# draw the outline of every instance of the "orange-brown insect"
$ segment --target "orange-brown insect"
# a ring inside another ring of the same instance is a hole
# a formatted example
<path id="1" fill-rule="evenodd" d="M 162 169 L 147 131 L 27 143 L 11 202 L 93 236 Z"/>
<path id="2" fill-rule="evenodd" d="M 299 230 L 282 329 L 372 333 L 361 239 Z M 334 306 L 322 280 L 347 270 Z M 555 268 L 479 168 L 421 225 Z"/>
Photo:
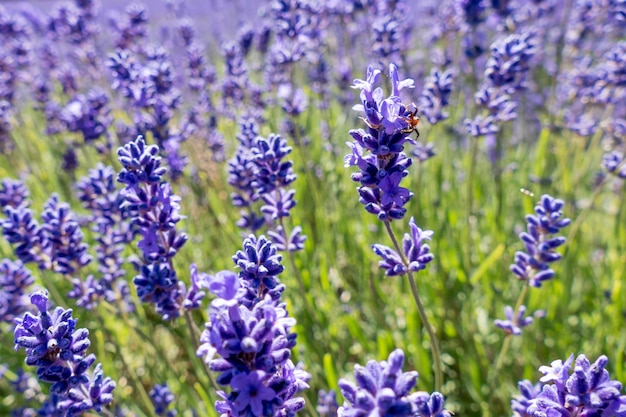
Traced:
<path id="1" fill-rule="evenodd" d="M 409 126 L 401 131 L 404 133 L 410 134 L 415 131 L 418 139 L 420 135 L 417 128 L 420 119 L 418 115 L 418 107 L 413 103 L 409 106 L 405 106 L 406 109 L 410 111 L 408 117 L 403 117 L 403 119 Z"/>

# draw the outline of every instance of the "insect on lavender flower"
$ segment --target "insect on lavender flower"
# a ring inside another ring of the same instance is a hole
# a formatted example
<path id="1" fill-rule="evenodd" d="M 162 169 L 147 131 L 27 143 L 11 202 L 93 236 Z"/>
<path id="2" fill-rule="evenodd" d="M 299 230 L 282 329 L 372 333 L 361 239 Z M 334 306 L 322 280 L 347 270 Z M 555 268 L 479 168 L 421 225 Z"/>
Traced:
<path id="1" fill-rule="evenodd" d="M 392 86 L 392 94 L 384 99 L 382 88 L 375 87 L 381 74 L 380 70 L 369 67 L 366 80 L 356 79 L 352 88 L 361 89 L 360 97 L 362 104 L 355 105 L 353 109 L 364 113 L 362 119 L 367 126 L 367 130 L 359 129 L 349 131 L 355 141 L 346 143 L 352 149 L 352 153 L 344 157 L 345 167 L 357 166 L 361 171 L 352 174 L 352 180 L 359 183 L 360 202 L 365 205 L 367 211 L 378 216 L 381 221 L 403 218 L 407 210 L 403 207 L 412 197 L 414 193 L 400 186 L 401 179 L 408 175 L 408 168 L 413 162 L 403 151 L 405 143 L 417 144 L 409 136 L 416 128 L 419 119 L 416 108 L 402 104 L 399 94 L 402 89 L 414 87 L 413 79 L 400 80 L 396 65 L 391 64 L 389 70 Z"/>

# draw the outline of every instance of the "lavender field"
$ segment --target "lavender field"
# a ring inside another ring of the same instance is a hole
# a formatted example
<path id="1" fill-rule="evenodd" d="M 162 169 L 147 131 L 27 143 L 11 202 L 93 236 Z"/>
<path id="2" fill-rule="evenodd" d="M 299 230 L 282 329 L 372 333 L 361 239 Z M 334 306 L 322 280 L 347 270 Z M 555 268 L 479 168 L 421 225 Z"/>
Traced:
<path id="1" fill-rule="evenodd" d="M 626 0 L 156 0 L 136 1 L 0 1 L 0 416 L 421 417 L 626 417 L 626 162 Z"/>

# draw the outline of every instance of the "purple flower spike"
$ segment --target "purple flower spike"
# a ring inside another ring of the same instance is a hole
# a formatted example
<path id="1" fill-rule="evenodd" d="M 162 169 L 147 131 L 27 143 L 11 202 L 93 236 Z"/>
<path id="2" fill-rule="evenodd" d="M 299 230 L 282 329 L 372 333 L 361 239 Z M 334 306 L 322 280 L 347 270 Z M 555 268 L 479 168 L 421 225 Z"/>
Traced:
<path id="1" fill-rule="evenodd" d="M 511 265 L 510 270 L 521 280 L 527 281 L 529 286 L 541 287 L 542 283 L 553 278 L 556 273 L 548 266 L 562 257 L 554 250 L 565 243 L 565 237 L 549 237 L 559 232 L 563 228 L 569 225 L 571 221 L 567 218 L 562 218 L 562 208 L 565 202 L 547 195 L 542 195 L 539 205 L 535 207 L 535 215 L 526 215 L 527 231 L 520 234 L 520 239 L 525 243 L 526 252 L 517 251 L 515 255 L 515 263 Z"/>
<path id="2" fill-rule="evenodd" d="M 529 381 L 520 382 L 521 397 L 517 397 L 512 403 L 515 412 L 514 417 L 533 416 L 608 416 L 622 417 L 626 415 L 626 395 L 621 395 L 622 386 L 620 382 L 611 379 L 606 367 L 608 360 L 606 356 L 600 356 L 593 364 L 582 354 L 576 358 L 572 372 L 573 354 L 564 363 L 559 360 L 552 362 L 551 366 L 542 366 L 538 369 L 545 375 L 539 381 L 546 383 L 539 392 L 539 387 L 533 387 Z"/>
<path id="3" fill-rule="evenodd" d="M 174 319 L 179 316 L 185 299 L 185 291 L 184 284 L 178 280 L 176 272 L 171 265 L 171 260 L 187 242 L 187 235 L 177 231 L 177 223 L 184 217 L 180 215 L 180 197 L 173 194 L 170 185 L 162 179 L 167 169 L 160 166 L 162 160 L 158 155 L 158 149 L 155 145 L 147 146 L 142 136 L 138 136 L 135 140 L 118 149 L 118 158 L 124 167 L 116 179 L 127 186 L 120 192 L 124 200 L 122 209 L 128 211 L 131 218 L 131 224 L 138 229 L 142 237 L 138 244 L 143 256 L 143 263 L 140 267 L 140 274 L 135 277 L 133 281 L 137 287 L 138 296 L 144 302 L 154 303 L 158 312 L 166 319 Z M 192 285 L 190 298 L 187 302 L 196 296 Z"/>
<path id="4" fill-rule="evenodd" d="M 167 385 L 168 384 L 157 384 L 152 389 L 149 394 L 155 409 L 155 415 L 162 417 L 173 417 L 177 415 L 177 412 L 174 410 L 167 410 L 168 408 L 174 400 L 174 396 Z"/>
<path id="5" fill-rule="evenodd" d="M 111 393 L 115 387 L 115 383 L 109 378 L 104 377 L 99 363 L 89 377 L 87 371 L 95 362 L 95 355 L 85 353 L 90 345 L 88 329 L 76 329 L 76 319 L 72 319 L 72 311 L 57 307 L 50 315 L 47 310 L 48 295 L 42 292 L 34 292 L 30 298 L 39 311 L 37 317 L 27 312 L 22 319 L 16 319 L 15 336 L 15 351 L 23 347 L 27 353 L 26 364 L 37 367 L 37 376 L 40 381 L 51 383 L 51 400 L 48 405 L 65 416 L 77 416 L 88 410 L 99 411 L 113 400 Z"/>
<path id="6" fill-rule="evenodd" d="M 3 259 L 0 263 L 0 322 L 13 324 L 15 318 L 22 315 L 26 311 L 27 299 L 25 291 L 35 281 L 30 272 L 20 261 L 13 262 L 8 259 Z"/>
<path id="7" fill-rule="evenodd" d="M 304 400 L 295 394 L 307 388 L 310 375 L 294 365 L 290 359 L 291 349 L 296 345 L 296 334 L 290 331 L 297 322 L 289 316 L 280 298 L 284 288 L 277 276 L 283 269 L 275 246 L 264 237 L 257 238 L 251 234 L 244 242 L 244 249 L 232 258 L 241 269 L 239 276 L 229 271 L 222 271 L 214 276 L 208 276 L 203 285 L 218 297 L 211 302 L 209 319 L 201 336 L 196 354 L 202 357 L 210 369 L 220 373 L 216 381 L 222 385 L 230 385 L 230 392 L 217 391 L 222 400 L 216 402 L 216 408 L 221 414 L 235 417 L 292 416 L 304 407 Z"/>
<path id="8" fill-rule="evenodd" d="M 505 334 L 520 335 L 522 332 L 522 328 L 527 326 L 533 323 L 534 319 L 533 317 L 524 317 L 526 312 L 526 306 L 521 305 L 515 314 L 511 306 L 506 306 L 504 310 L 505 314 L 506 320 L 494 320 L 494 324 L 504 330 Z M 541 315 L 543 311 L 540 311 L 534 315 Z"/>
<path id="9" fill-rule="evenodd" d="M 405 275 L 408 271 L 417 272 L 426 268 L 426 265 L 434 259 L 434 255 L 430 251 L 430 247 L 423 242 L 430 240 L 433 233 L 432 231 L 424 231 L 417 226 L 413 217 L 408 221 L 411 232 L 404 235 L 402 246 L 402 250 L 405 260 L 394 250 L 386 246 L 378 244 L 372 245 L 373 251 L 384 260 L 379 261 L 379 267 L 385 270 L 387 276 Z M 407 261 L 408 265 L 404 265 Z"/>
<path id="10" fill-rule="evenodd" d="M 0 206 L 3 210 L 7 207 L 16 208 L 23 204 L 28 204 L 27 199 L 30 193 L 26 186 L 21 181 L 13 180 L 9 178 L 4 178 L 0 184 Z"/>
<path id="11" fill-rule="evenodd" d="M 367 211 L 378 216 L 379 220 L 401 219 L 406 212 L 405 205 L 413 196 L 412 192 L 400 186 L 401 180 L 408 175 L 408 168 L 413 162 L 404 152 L 405 143 L 417 144 L 409 135 L 413 129 L 409 123 L 416 111 L 402 104 L 399 94 L 401 89 L 414 87 L 413 79 L 400 80 L 396 65 L 390 64 L 390 75 L 392 82 L 392 94 L 385 99 L 381 87 L 373 88 L 381 71 L 368 68 L 368 81 L 356 79 L 353 87 L 361 90 L 361 104 L 352 108 L 365 114 L 361 118 L 367 126 L 367 130 L 359 129 L 349 131 L 354 141 L 347 143 L 352 152 L 344 157 L 345 166 L 356 166 L 361 170 L 352 174 L 352 180 L 359 183 L 360 202 L 365 205 Z"/>
<path id="12" fill-rule="evenodd" d="M 427 417 L 449 417 L 450 413 L 443 409 L 444 397 L 439 393 L 435 392 L 431 395 L 424 392 L 417 392 L 411 393 L 417 382 L 418 375 L 417 371 L 402 372 L 402 367 L 404 360 L 404 354 L 402 350 L 396 348 L 389 356 L 387 361 L 369 361 L 365 367 L 356 364 L 354 374 L 356 384 L 345 379 L 339 380 L 339 386 L 346 401 L 344 405 L 338 409 L 337 416 L 343 417 L 383 416 L 404 417 L 414 416 Z"/>

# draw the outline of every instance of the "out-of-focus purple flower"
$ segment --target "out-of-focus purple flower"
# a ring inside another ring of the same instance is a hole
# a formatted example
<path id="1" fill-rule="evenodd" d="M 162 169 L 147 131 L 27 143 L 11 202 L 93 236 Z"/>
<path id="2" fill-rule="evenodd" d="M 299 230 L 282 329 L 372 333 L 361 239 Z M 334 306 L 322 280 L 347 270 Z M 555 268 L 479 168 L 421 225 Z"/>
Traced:
<path id="1" fill-rule="evenodd" d="M 402 372 L 404 353 L 400 348 L 392 351 L 386 361 L 369 361 L 366 366 L 355 365 L 354 377 L 356 383 L 343 379 L 339 379 L 339 386 L 346 402 L 343 406 L 339 407 L 337 414 L 340 417 L 384 416 L 405 417 L 413 416 L 428 417 L 450 417 L 451 413 L 443 409 L 444 397 L 436 391 L 431 395 L 425 392 L 411 392 L 417 382 L 418 375 L 417 371 Z"/>
<path id="2" fill-rule="evenodd" d="M 283 111 L 290 116 L 295 117 L 304 112 L 308 106 L 308 101 L 306 95 L 302 89 L 293 89 L 289 84 L 284 84 L 279 87 L 277 95 L 279 98 L 283 100 L 282 107 Z"/>
<path id="3" fill-rule="evenodd" d="M 545 375 L 539 380 L 544 383 L 539 393 L 538 387 L 534 387 L 526 380 L 519 384 L 522 394 L 521 401 L 517 399 L 511 403 L 514 407 L 515 417 L 534 416 L 626 416 L 626 395 L 621 394 L 622 384 L 615 380 L 611 380 L 609 373 L 605 368 L 608 362 L 607 356 L 601 356 L 592 364 L 583 353 L 576 358 L 572 372 L 573 353 L 564 363 L 560 360 L 552 362 L 552 366 L 540 366 L 539 371 Z"/>
<path id="4" fill-rule="evenodd" d="M 35 281 L 30 272 L 20 261 L 14 262 L 8 259 L 3 259 L 0 262 L 0 322 L 13 324 L 15 318 L 22 315 L 26 310 L 27 301 L 26 290 Z"/>
<path id="5" fill-rule="evenodd" d="M 147 37 L 147 23 L 148 21 L 147 12 L 144 6 L 138 3 L 134 3 L 127 6 L 124 17 L 115 17 L 110 20 L 110 23 L 117 32 L 117 38 L 115 42 L 116 47 L 121 49 L 142 48 L 142 41 Z"/>
<path id="6" fill-rule="evenodd" d="M 33 212 L 25 203 L 14 208 L 10 206 L 5 207 L 4 211 L 6 216 L 2 223 L 3 234 L 9 243 L 14 244 L 14 254 L 24 263 L 35 262 L 39 263 L 41 259 L 41 242 L 40 227 L 38 223 L 34 218 Z"/>
<path id="7" fill-rule="evenodd" d="M 237 192 L 232 194 L 233 205 L 241 208 L 242 219 L 236 224 L 254 231 L 272 220 L 278 220 L 289 215 L 290 210 L 296 205 L 295 190 L 286 188 L 295 181 L 296 177 L 293 171 L 293 162 L 284 159 L 292 150 L 280 135 L 271 134 L 266 138 L 258 136 L 256 124 L 252 121 L 241 124 L 242 131 L 238 138 L 240 144 L 234 157 L 228 162 L 229 184 L 237 188 Z M 266 216 L 256 214 L 253 204 L 260 199 L 265 203 L 259 210 Z M 287 236 L 282 236 L 280 240 L 288 240 Z M 282 227 L 280 233 L 284 233 Z"/>
<path id="8" fill-rule="evenodd" d="M 509 121 L 517 117 L 516 110 L 518 103 L 516 93 L 525 88 L 525 78 L 530 68 L 531 60 L 538 51 L 536 33 L 531 31 L 510 35 L 493 43 L 491 47 L 491 55 L 486 64 L 484 83 L 474 97 L 478 106 L 486 111 L 488 115 L 477 115 L 475 119 L 465 121 L 469 133 L 474 137 L 492 134 L 498 132 L 498 123 Z"/>
<path id="9" fill-rule="evenodd" d="M 174 400 L 175 398 L 167 384 L 157 384 L 149 391 L 150 398 L 154 406 L 154 411 L 157 416 L 166 417 L 173 417 L 177 415 L 177 410 L 167 410 Z"/>
<path id="10" fill-rule="evenodd" d="M 58 307 L 50 314 L 47 310 L 48 296 L 42 292 L 34 292 L 29 298 L 39 311 L 37 317 L 27 312 L 22 319 L 18 319 L 15 331 L 15 349 L 24 348 L 27 354 L 26 365 L 37 366 L 37 376 L 40 381 L 51 383 L 51 395 L 57 394 L 56 410 L 66 416 L 77 416 L 88 410 L 99 411 L 113 400 L 112 392 L 116 383 L 102 374 L 101 364 L 97 365 L 90 376 L 88 371 L 96 359 L 94 354 L 85 355 L 90 345 L 88 329 L 76 329 L 76 319 L 72 319 L 72 311 Z"/>
<path id="11" fill-rule="evenodd" d="M 122 267 L 124 260 L 122 253 L 125 245 L 134 239 L 136 232 L 130 223 L 129 212 L 122 207 L 123 198 L 116 186 L 115 178 L 116 174 L 112 167 L 98 163 L 94 169 L 89 170 L 88 175 L 80 179 L 76 185 L 78 196 L 83 206 L 92 213 L 87 219 L 92 225 L 92 230 L 95 235 L 96 256 L 100 279 L 90 276 L 83 282 L 75 279 L 75 287 L 70 297 L 82 299 L 86 306 L 93 306 L 98 297 L 103 297 L 112 302 L 118 297 L 127 293 L 127 291 L 118 291 L 116 285 L 126 285 L 123 279 L 125 272 Z M 130 299 L 124 299 L 130 305 Z"/>
<path id="12" fill-rule="evenodd" d="M 619 151 L 613 151 L 608 153 L 603 156 L 603 165 L 606 171 L 622 179 L 626 179 L 626 159 L 623 153 Z"/>
<path id="13" fill-rule="evenodd" d="M 526 248 L 525 252 L 518 251 L 515 255 L 515 263 L 511 265 L 511 270 L 520 280 L 527 281 L 529 286 L 540 287 L 543 282 L 554 277 L 554 271 L 549 268 L 549 264 L 560 259 L 560 255 L 554 250 L 565 243 L 565 237 L 549 237 L 559 232 L 564 227 L 570 224 L 570 219 L 562 217 L 562 208 L 565 202 L 547 195 L 543 195 L 539 203 L 535 208 L 535 215 L 526 215 L 528 232 L 521 232 L 520 237 Z"/>
<path id="14" fill-rule="evenodd" d="M 449 97 L 452 91 L 453 73 L 450 69 L 443 72 L 433 68 L 429 76 L 426 80 L 425 84 L 419 99 L 419 108 L 421 112 L 426 118 L 430 124 L 435 124 L 448 118 L 448 113 L 443 110 L 449 103 Z"/>
<path id="15" fill-rule="evenodd" d="M 379 263 L 379 267 L 384 270 L 387 276 L 405 275 L 408 271 L 417 272 L 426 268 L 426 265 L 432 261 L 434 257 L 430 250 L 430 246 L 424 243 L 426 240 L 430 240 L 433 233 L 432 231 L 424 231 L 416 225 L 414 218 L 412 217 L 409 222 L 411 232 L 404 235 L 402 245 L 402 249 L 404 258 L 393 249 L 383 245 L 377 244 L 372 245 L 373 251 L 383 259 Z"/>
<path id="16" fill-rule="evenodd" d="M 81 132 L 85 142 L 89 142 L 97 139 L 106 134 L 106 130 L 110 126 L 112 119 L 109 113 L 108 103 L 109 101 L 108 95 L 103 91 L 99 89 L 93 89 L 85 96 L 79 95 L 65 106 L 61 112 L 60 117 L 61 121 L 66 124 L 67 128 L 70 132 Z"/>
<path id="17" fill-rule="evenodd" d="M 22 181 L 5 178 L 0 183 L 0 206 L 3 210 L 7 207 L 16 208 L 25 203 L 30 194 L 30 193 Z"/>
<path id="18" fill-rule="evenodd" d="M 315 410 L 319 413 L 320 417 L 337 417 L 337 411 L 339 407 L 336 397 L 336 393 L 334 390 L 330 390 L 327 392 L 321 389 L 318 393 L 318 402 Z"/>
<path id="19" fill-rule="evenodd" d="M 41 215 L 42 221 L 40 232 L 40 240 L 44 256 L 40 264 L 40 268 L 50 269 L 61 274 L 71 275 L 92 261 L 91 257 L 88 253 L 88 246 L 83 240 L 84 236 L 74 214 L 67 203 L 60 202 L 57 195 L 53 194 L 47 202 Z"/>
<path id="20" fill-rule="evenodd" d="M 95 28 L 93 22 L 91 22 L 89 13 L 85 14 L 85 9 L 80 8 L 71 3 L 67 3 L 57 7 L 50 16 L 47 23 L 47 30 L 54 38 L 61 39 L 65 39 L 74 44 L 81 45 L 88 41 L 95 34 Z"/>
<path id="21" fill-rule="evenodd" d="M 281 226 L 278 226 L 276 231 L 269 231 L 268 234 L 273 240 L 276 247 L 279 251 L 286 251 L 293 252 L 301 250 L 304 248 L 304 243 L 308 237 L 302 233 L 302 228 L 299 226 L 294 227 L 289 236 L 290 237 L 286 237 L 286 234 Z"/>
<path id="22" fill-rule="evenodd" d="M 191 285 L 187 292 L 185 299 L 183 303 L 183 307 L 188 310 L 200 308 L 201 303 L 206 293 L 200 290 L 204 285 L 208 278 L 207 274 L 198 272 L 196 264 L 191 264 L 190 269 L 190 277 Z"/>
<path id="23" fill-rule="evenodd" d="M 505 314 L 506 320 L 499 320 L 501 319 L 494 320 L 494 324 L 498 327 L 504 330 L 505 334 L 520 335 L 522 332 L 522 328 L 523 328 L 533 323 L 534 319 L 533 317 L 524 317 L 526 312 L 526 306 L 521 305 L 515 314 L 515 312 L 511 306 L 506 306 L 504 310 Z M 542 311 L 535 312 L 535 316 L 542 316 Z"/>

